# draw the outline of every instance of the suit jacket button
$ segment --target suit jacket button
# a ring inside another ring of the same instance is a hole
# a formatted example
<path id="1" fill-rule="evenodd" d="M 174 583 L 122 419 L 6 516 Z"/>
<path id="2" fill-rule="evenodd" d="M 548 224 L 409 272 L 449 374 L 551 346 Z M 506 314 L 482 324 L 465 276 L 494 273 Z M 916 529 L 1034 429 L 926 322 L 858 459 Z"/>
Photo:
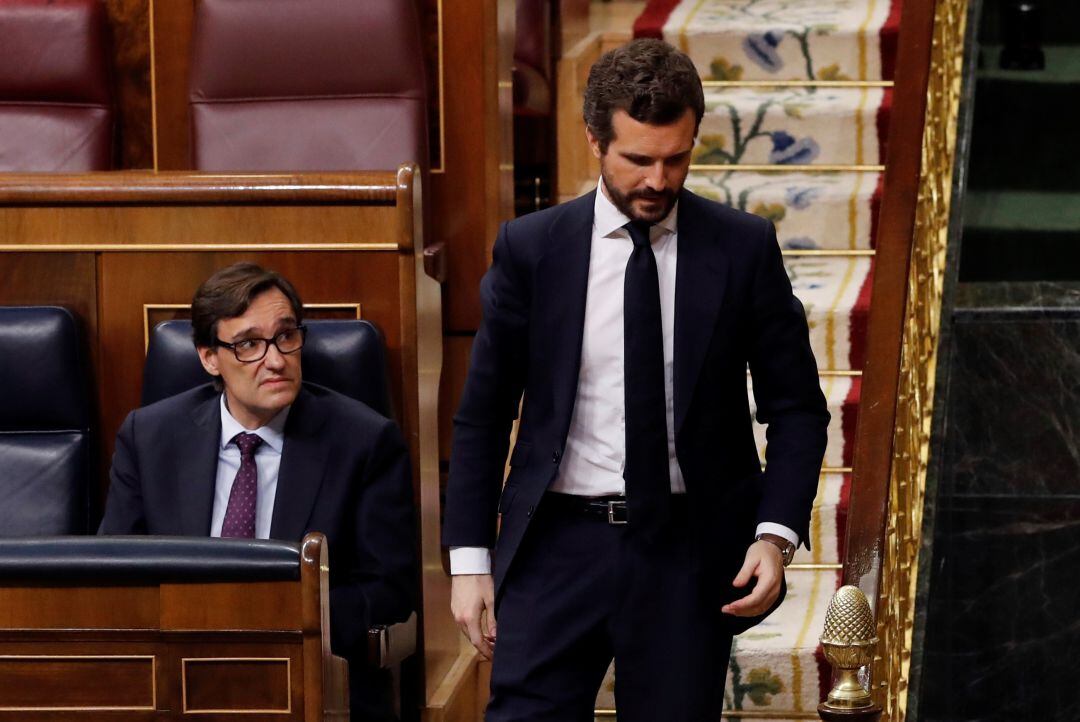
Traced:
<path id="1" fill-rule="evenodd" d="M 533 514 L 535 509 L 535 505 L 530 505 L 527 511 L 527 516 L 531 518 Z"/>
<path id="2" fill-rule="evenodd" d="M 552 462 L 555 464 L 559 464 L 561 460 L 561 453 L 558 449 L 552 453 Z"/>

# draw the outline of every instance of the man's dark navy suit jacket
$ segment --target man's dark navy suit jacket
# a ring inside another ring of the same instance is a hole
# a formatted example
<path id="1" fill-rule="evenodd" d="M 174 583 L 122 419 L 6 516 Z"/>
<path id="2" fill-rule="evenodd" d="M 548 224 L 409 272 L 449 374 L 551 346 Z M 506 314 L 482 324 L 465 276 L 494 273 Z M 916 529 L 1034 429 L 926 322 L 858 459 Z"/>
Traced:
<path id="1" fill-rule="evenodd" d="M 760 521 L 788 525 L 806 542 L 830 418 L 820 386 L 803 307 L 793 294 L 771 222 L 683 191 L 679 194 L 674 344 L 674 417 L 676 450 L 690 502 L 693 536 L 701 553 L 703 578 L 715 580 L 718 606 L 746 593 L 730 587 Z M 558 206 L 519 218 L 502 226 L 494 247 L 493 262 L 482 283 L 483 320 L 474 343 L 467 383 L 456 415 L 442 543 L 449 546 L 495 547 L 494 570 L 497 597 L 539 500 L 557 474 L 572 415 L 578 385 L 595 192 Z M 767 465 L 763 473 L 753 437 L 747 391 L 747 365 L 752 373 L 758 420 L 767 425 Z M 502 482 L 511 426 L 523 393 L 522 417 L 504 490 Z M 760 620 L 732 621 L 734 633 Z M 496 542 L 497 514 L 503 514 Z"/>
<path id="2" fill-rule="evenodd" d="M 290 410 L 284 430 L 284 442 L 269 538 L 297 542 L 313 530 L 327 536 L 330 565 L 331 646 L 336 654 L 363 660 L 369 626 L 406 620 L 415 605 L 416 565 L 413 500 L 409 454 L 394 423 L 354 400 L 320 386 L 304 383 Z M 118 434 L 105 513 L 98 533 L 209 536 L 221 431 L 220 394 L 209 384 L 130 412 Z"/>

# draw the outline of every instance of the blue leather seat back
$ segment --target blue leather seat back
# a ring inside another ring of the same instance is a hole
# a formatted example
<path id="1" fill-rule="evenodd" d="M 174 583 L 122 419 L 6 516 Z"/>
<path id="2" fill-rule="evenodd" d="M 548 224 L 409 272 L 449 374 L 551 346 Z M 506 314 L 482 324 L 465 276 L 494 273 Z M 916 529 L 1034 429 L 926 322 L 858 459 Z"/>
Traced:
<path id="1" fill-rule="evenodd" d="M 308 329 L 307 341 L 301 352 L 303 380 L 324 386 L 363 402 L 377 412 L 392 419 L 385 348 L 381 334 L 372 323 L 361 320 L 308 320 L 304 324 Z M 152 330 L 144 371 L 142 404 L 146 405 L 209 382 L 211 378 L 202 367 L 192 341 L 191 323 L 187 320 L 173 320 L 160 323 Z"/>
<path id="2" fill-rule="evenodd" d="M 67 309 L 52 307 L 0 307 L 0 385 L 4 390 L 4 399 L 0 407 L 0 537 L 81 534 L 90 532 L 92 462 L 90 450 L 90 406 L 87 378 L 76 321 Z"/>

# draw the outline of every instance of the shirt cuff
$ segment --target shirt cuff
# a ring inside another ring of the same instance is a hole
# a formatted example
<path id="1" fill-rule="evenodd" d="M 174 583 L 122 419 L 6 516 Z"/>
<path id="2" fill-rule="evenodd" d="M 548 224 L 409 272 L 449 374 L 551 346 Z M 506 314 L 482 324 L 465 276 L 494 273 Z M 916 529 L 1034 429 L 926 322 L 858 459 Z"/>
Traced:
<path id="1" fill-rule="evenodd" d="M 789 528 L 783 525 L 771 522 L 760 522 L 757 527 L 755 536 L 767 533 L 778 535 L 788 540 L 797 548 L 799 545 L 799 538 L 796 532 Z M 453 563 L 453 558 L 451 555 L 451 563 Z"/>
<path id="2" fill-rule="evenodd" d="M 449 552 L 451 575 L 466 575 L 491 574 L 491 550 L 484 547 L 450 547 Z"/>

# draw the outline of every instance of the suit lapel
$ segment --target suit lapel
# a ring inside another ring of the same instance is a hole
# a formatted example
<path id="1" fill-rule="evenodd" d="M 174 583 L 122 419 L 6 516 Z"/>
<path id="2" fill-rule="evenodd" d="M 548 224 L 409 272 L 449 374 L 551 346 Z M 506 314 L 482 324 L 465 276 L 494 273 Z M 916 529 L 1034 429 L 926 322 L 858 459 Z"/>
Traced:
<path id="1" fill-rule="evenodd" d="M 713 230 L 708 227 L 706 209 L 698 207 L 700 201 L 696 196 L 684 190 L 680 195 L 678 218 L 678 242 L 676 276 L 673 374 L 674 398 L 674 420 L 676 433 L 680 430 L 685 419 L 715 326 L 726 284 L 727 260 L 713 238 Z"/>
<path id="2" fill-rule="evenodd" d="M 318 435 L 325 420 L 314 407 L 314 398 L 307 389 L 302 388 L 291 408 L 286 422 L 283 448 L 269 538 L 299 541 L 303 536 L 322 482 L 326 460 L 325 446 Z"/>
<path id="3" fill-rule="evenodd" d="M 181 534 L 187 536 L 209 536 L 221 432 L 220 395 L 214 394 L 211 398 L 199 403 L 191 412 L 192 424 L 179 432 L 174 448 L 177 454 L 174 465 L 176 490 L 175 497 L 179 506 L 181 529 Z"/>
<path id="4" fill-rule="evenodd" d="M 543 281 L 544 306 L 547 310 L 540 315 L 540 322 L 545 325 L 541 338 L 549 339 L 548 348 L 554 350 L 550 359 L 553 388 L 553 406 L 555 417 L 562 422 L 561 431 L 563 435 L 568 430 L 579 378 L 591 245 L 595 190 L 567 204 L 564 211 L 550 226 L 547 250 L 539 262 L 539 278 Z"/>

